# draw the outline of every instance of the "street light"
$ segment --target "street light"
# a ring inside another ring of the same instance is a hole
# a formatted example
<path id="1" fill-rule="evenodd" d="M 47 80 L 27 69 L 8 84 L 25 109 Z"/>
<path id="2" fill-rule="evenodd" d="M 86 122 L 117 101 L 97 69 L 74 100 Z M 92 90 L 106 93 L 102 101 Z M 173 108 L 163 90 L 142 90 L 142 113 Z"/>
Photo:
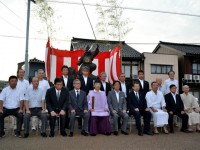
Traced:
<path id="1" fill-rule="evenodd" d="M 35 2 L 37 1 L 33 0 L 28 0 L 27 11 L 27 18 L 26 33 L 26 38 L 25 53 L 25 77 L 27 80 L 29 75 L 28 60 L 28 51 L 29 37 L 29 31 L 30 17 L 30 5 L 31 1 L 34 3 L 37 3 Z"/>

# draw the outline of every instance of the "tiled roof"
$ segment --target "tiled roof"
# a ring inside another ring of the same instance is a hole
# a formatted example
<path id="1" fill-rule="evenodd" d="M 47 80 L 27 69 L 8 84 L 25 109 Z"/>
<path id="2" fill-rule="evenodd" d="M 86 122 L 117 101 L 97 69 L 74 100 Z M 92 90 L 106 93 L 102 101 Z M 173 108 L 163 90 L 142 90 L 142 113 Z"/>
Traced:
<path id="1" fill-rule="evenodd" d="M 160 42 L 153 52 L 153 53 L 157 53 L 156 52 L 162 44 L 163 45 L 164 45 L 177 50 L 183 52 L 187 54 L 185 55 L 200 55 L 200 45 L 191 44 L 179 43 L 164 42 L 160 41 Z"/>
<path id="2" fill-rule="evenodd" d="M 93 44 L 97 44 L 99 45 L 99 49 L 101 52 L 110 50 L 114 48 L 118 43 L 119 45 L 119 42 L 117 41 L 113 41 L 97 40 L 87 39 L 77 38 L 73 38 L 71 41 L 71 50 L 83 49 L 87 49 L 86 48 L 88 45 L 89 47 Z M 123 58 L 127 58 L 142 59 L 142 57 L 141 53 L 140 53 L 136 50 L 125 43 L 125 41 L 121 41 L 120 43 L 122 43 L 122 56 Z"/>

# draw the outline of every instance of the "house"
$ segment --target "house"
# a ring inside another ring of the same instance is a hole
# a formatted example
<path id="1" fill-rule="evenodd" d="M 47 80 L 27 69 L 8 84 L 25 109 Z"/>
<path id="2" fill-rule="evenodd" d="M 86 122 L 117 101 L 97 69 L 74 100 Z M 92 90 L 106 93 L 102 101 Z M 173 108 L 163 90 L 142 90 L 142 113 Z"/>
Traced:
<path id="1" fill-rule="evenodd" d="M 137 74 L 138 70 L 142 69 L 142 62 L 143 58 L 142 54 L 133 48 L 131 47 L 123 41 L 111 41 L 99 40 L 87 39 L 77 38 L 73 38 L 71 41 L 71 46 L 70 50 L 85 49 L 88 45 L 89 47 L 93 44 L 98 44 L 100 52 L 107 51 L 113 49 L 116 45 L 121 44 L 122 44 L 122 73 L 123 71 L 126 75 L 127 79 L 137 78 Z"/>
<path id="2" fill-rule="evenodd" d="M 183 84 L 188 84 L 190 87 L 191 91 L 194 95 L 196 97 L 199 99 L 200 95 L 200 45 L 190 44 L 176 43 L 164 42 L 160 41 L 160 42 L 154 50 L 153 53 L 160 54 L 170 54 L 177 55 L 178 57 L 178 64 L 179 70 L 178 68 L 179 78 L 179 84 L 180 88 Z"/>
<path id="3" fill-rule="evenodd" d="M 45 62 L 41 60 L 36 59 L 38 58 L 32 58 L 34 59 L 30 59 L 29 62 L 29 67 L 28 65 L 29 71 L 29 82 L 31 78 L 37 75 L 37 71 L 38 69 L 42 69 L 45 70 Z M 25 63 L 24 62 L 20 62 L 19 64 L 18 62 L 18 69 L 16 70 L 22 69 L 20 68 L 24 69 L 24 65 Z"/>
<path id="4" fill-rule="evenodd" d="M 144 59 L 144 63 L 143 61 L 145 79 L 150 83 L 156 80 L 157 77 L 162 78 L 163 81 L 169 78 L 167 73 L 171 70 L 174 70 L 176 72 L 175 77 L 177 80 L 178 78 L 178 57 L 177 55 L 161 54 L 153 53 L 149 53 L 145 52 L 144 54 L 143 52 Z"/>

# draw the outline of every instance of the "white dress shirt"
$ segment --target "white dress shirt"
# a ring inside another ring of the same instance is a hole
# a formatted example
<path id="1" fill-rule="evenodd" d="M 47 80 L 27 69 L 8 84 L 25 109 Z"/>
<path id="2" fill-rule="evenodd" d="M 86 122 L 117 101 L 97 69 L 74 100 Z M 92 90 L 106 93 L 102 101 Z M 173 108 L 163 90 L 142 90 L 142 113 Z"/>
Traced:
<path id="1" fill-rule="evenodd" d="M 103 84 L 104 91 L 106 91 L 106 82 L 102 81 L 102 86 Z"/>
<path id="2" fill-rule="evenodd" d="M 118 104 L 119 102 L 119 92 L 121 91 L 116 92 L 118 91 L 114 90 L 117 98 Z"/>
<path id="3" fill-rule="evenodd" d="M 127 91 L 125 82 L 121 82 L 122 93 L 123 91 L 125 95 L 125 97 L 127 97 L 126 93 Z"/>
<path id="4" fill-rule="evenodd" d="M 66 78 L 63 74 L 63 78 L 64 82 L 66 88 L 67 87 L 68 79 L 68 75 Z"/>
<path id="5" fill-rule="evenodd" d="M 32 88 L 34 87 L 29 87 L 26 94 L 25 99 L 26 100 L 28 101 L 29 107 L 29 108 L 42 107 L 42 101 L 46 100 L 45 99 L 45 95 L 44 91 L 40 88 L 39 87 L 36 89 Z"/>
<path id="6" fill-rule="evenodd" d="M 177 88 L 177 92 L 176 92 L 178 95 L 178 89 L 179 91 L 178 85 L 178 81 L 174 79 L 175 80 L 168 79 L 164 81 L 164 85 L 163 90 L 164 95 L 165 95 L 169 93 L 170 93 L 170 87 L 169 89 L 170 85 L 174 84 Z"/>
<path id="7" fill-rule="evenodd" d="M 175 103 L 176 105 L 176 94 L 175 94 L 171 92 L 172 95 Z"/>
<path id="8" fill-rule="evenodd" d="M 80 94 L 80 89 L 74 89 L 75 91 L 76 97 L 79 92 L 79 96 Z M 77 93 L 77 91 L 78 91 L 78 92 Z"/>
<path id="9" fill-rule="evenodd" d="M 144 80 L 139 79 L 140 82 L 142 87 L 140 88 L 144 88 Z"/>
<path id="10" fill-rule="evenodd" d="M 17 88 L 13 89 L 9 86 L 5 88 L 4 88 L 1 93 L 0 96 L 0 100 L 3 101 L 3 107 L 5 107 L 7 109 L 12 109 L 19 108 L 20 104 L 20 101 L 26 99 L 24 98 L 24 94 L 25 93 L 21 92 L 20 88 L 16 87 Z"/>
<path id="11" fill-rule="evenodd" d="M 83 76 L 83 77 L 85 84 L 86 85 L 87 85 L 87 81 L 88 77 L 87 76 Z"/>
<path id="12" fill-rule="evenodd" d="M 29 86 L 29 82 L 25 79 L 21 80 L 18 79 L 17 84 L 17 89 L 18 87 L 21 91 L 22 92 L 24 93 L 25 96 L 27 90 Z"/>

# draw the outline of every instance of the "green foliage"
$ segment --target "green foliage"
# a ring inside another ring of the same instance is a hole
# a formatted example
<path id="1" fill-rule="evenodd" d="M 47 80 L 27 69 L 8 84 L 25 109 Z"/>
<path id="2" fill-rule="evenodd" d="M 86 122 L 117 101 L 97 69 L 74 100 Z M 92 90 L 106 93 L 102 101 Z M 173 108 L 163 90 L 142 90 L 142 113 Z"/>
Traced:
<path id="1" fill-rule="evenodd" d="M 130 22 L 131 22 L 129 18 L 123 18 L 123 8 L 120 6 L 122 6 L 123 0 L 101 0 L 101 4 L 97 4 L 96 11 L 98 15 L 98 21 L 96 25 L 96 28 L 100 39 L 108 40 L 113 39 L 111 40 L 116 40 L 120 41 L 133 29 L 128 26 Z M 104 7 L 100 5 L 108 6 L 110 7 Z"/>

